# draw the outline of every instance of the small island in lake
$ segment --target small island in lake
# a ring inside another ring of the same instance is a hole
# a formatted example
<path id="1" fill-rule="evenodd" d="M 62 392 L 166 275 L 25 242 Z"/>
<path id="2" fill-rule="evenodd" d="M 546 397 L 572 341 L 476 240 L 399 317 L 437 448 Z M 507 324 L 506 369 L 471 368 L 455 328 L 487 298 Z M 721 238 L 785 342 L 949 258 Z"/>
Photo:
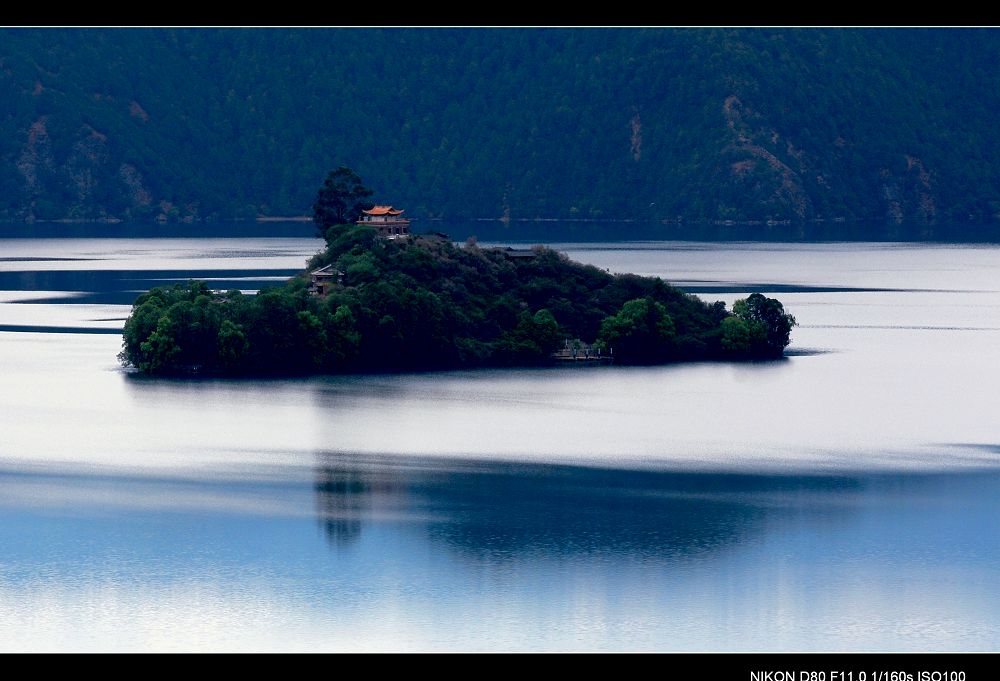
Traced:
<path id="1" fill-rule="evenodd" d="M 246 296 L 237 290 L 216 294 L 203 281 L 154 289 L 138 297 L 124 328 L 121 363 L 152 375 L 200 374 L 246 376 L 402 371 L 499 366 L 537 366 L 559 362 L 561 358 L 611 359 L 618 364 L 654 364 L 679 361 L 781 358 L 795 320 L 778 301 L 756 293 L 737 301 L 729 312 L 723 302 L 707 303 L 655 277 L 610 273 L 539 245 L 530 249 L 482 248 L 472 240 L 460 247 L 441 234 L 413 235 L 400 209 L 368 203 L 371 194 L 350 169 L 342 168 L 329 174 L 314 207 L 315 221 L 327 247 L 311 259 L 306 270 L 283 285 Z"/>

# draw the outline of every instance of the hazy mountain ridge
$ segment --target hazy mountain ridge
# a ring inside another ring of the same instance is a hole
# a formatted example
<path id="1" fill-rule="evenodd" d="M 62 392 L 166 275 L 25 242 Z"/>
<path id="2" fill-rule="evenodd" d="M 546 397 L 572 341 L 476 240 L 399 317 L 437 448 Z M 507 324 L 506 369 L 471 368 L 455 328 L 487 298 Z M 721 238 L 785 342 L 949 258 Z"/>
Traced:
<path id="1" fill-rule="evenodd" d="M 401 205 L 416 217 L 617 218 L 644 220 L 872 220 L 891 223 L 995 220 L 1000 212 L 1000 132 L 992 118 L 1000 103 L 1000 33 L 994 30 L 454 29 L 319 30 L 9 29 L 0 33 L 0 82 L 7 96 L 0 100 L 0 219 L 223 219 L 308 213 L 317 188 L 330 167 L 355 167 L 382 200 Z"/>

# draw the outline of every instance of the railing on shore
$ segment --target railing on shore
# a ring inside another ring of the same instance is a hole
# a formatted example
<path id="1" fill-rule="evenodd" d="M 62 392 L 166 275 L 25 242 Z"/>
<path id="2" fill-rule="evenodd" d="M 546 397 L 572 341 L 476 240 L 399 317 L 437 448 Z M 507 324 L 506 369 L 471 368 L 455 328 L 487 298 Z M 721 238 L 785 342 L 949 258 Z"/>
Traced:
<path id="1" fill-rule="evenodd" d="M 559 361 L 575 362 L 608 363 L 613 362 L 613 348 L 608 352 L 602 352 L 601 348 L 597 348 L 591 345 L 582 342 L 577 339 L 573 340 L 566 339 L 563 347 L 551 355 L 552 358 Z"/>

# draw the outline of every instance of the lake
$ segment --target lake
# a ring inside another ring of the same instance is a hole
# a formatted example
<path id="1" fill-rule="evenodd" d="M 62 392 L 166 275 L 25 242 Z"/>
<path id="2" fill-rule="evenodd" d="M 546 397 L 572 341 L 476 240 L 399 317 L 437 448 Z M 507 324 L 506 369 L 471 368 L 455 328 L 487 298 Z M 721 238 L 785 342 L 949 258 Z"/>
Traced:
<path id="1" fill-rule="evenodd" d="M 733 301 L 756 290 L 779 298 L 798 321 L 785 361 L 452 372 L 256 381 L 147 379 L 126 373 L 117 363 L 121 326 L 138 291 L 196 276 L 221 289 L 257 290 L 299 270 L 320 244 L 305 228 L 245 236 L 98 238 L 89 235 L 0 237 L 0 650 L 293 650 L 990 651 L 1000 649 L 1000 406 L 1000 246 L 988 244 L 866 243 L 561 242 L 550 245 L 603 269 L 661 276 L 709 300 Z"/>

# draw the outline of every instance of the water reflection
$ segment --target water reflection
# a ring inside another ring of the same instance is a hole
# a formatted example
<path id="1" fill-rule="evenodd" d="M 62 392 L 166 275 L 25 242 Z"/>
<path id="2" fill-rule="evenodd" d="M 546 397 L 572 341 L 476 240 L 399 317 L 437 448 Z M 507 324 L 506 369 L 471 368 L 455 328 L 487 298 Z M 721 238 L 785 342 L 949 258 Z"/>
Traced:
<path id="1" fill-rule="evenodd" d="M 348 545 L 360 538 L 362 526 L 361 515 L 372 507 L 373 484 L 360 470 L 339 466 L 322 466 L 317 468 L 315 485 L 317 512 L 317 517 L 329 542 L 334 545 L 341 546 Z"/>
<path id="2" fill-rule="evenodd" d="M 639 471 L 417 457 L 323 453 L 305 471 L 281 466 L 233 467 L 191 477 L 54 465 L 0 468 L 0 649 L 427 650 L 869 650 L 991 649 L 997 646 L 1000 475 L 987 473 L 788 475 Z"/>
<path id="3" fill-rule="evenodd" d="M 212 288 L 220 290 L 236 289 L 254 289 L 278 285 L 297 273 L 298 269 L 272 269 L 256 268 L 234 269 L 189 269 L 178 270 L 92 270 L 0 271 L 0 291 L 39 291 L 39 297 L 18 301 L 24 303 L 69 304 L 131 304 L 140 293 L 158 286 L 167 287 L 183 283 L 193 278 L 207 281 Z M 65 296 L 64 292 L 74 292 L 73 296 Z"/>
<path id="4" fill-rule="evenodd" d="M 364 529 L 376 520 L 404 509 L 409 518 L 418 518 L 428 538 L 477 561 L 533 560 L 539 558 L 605 559 L 619 557 L 675 562 L 699 558 L 742 544 L 765 531 L 771 520 L 793 514 L 821 512 L 827 521 L 849 518 L 854 512 L 848 500 L 866 487 L 861 477 L 846 475 L 789 476 L 603 469 L 577 466 L 409 458 L 405 460 L 374 456 L 322 454 L 314 475 L 318 519 L 331 545 L 339 548 L 357 541 Z"/>

